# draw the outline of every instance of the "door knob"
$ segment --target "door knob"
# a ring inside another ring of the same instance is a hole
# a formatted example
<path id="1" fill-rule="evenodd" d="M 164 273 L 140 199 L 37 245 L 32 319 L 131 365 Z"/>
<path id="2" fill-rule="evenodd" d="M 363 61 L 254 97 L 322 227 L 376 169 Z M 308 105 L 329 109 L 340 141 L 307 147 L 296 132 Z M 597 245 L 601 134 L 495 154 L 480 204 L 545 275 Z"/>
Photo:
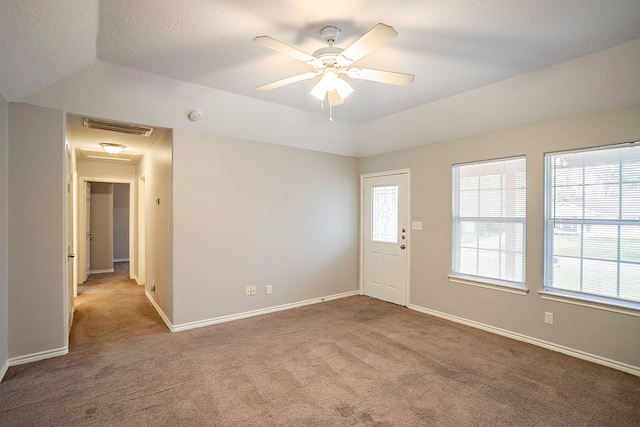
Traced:
<path id="1" fill-rule="evenodd" d="M 69 258 L 73 258 L 76 256 L 74 255 L 76 254 L 72 253 L 68 255 Z"/>
<path id="2" fill-rule="evenodd" d="M 403 250 L 407 247 L 403 244 L 403 245 L 400 246 L 400 249 Z"/>

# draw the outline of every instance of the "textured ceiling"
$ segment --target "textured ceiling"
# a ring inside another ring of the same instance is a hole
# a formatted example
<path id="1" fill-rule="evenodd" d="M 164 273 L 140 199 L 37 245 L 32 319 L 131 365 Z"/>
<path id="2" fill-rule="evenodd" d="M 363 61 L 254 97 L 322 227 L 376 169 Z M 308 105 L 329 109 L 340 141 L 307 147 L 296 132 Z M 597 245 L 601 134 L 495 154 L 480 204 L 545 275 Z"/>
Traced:
<path id="1" fill-rule="evenodd" d="M 349 81 L 356 91 L 332 112 L 337 120 L 360 125 L 420 106 L 433 105 L 474 90 L 614 47 L 640 38 L 640 0 L 433 0 L 429 1 L 317 0 L 192 0 L 185 2 L 170 0 L 23 0 L 0 2 L 0 93 L 6 100 L 38 103 L 50 88 L 60 91 L 70 77 L 100 74 L 96 81 L 117 81 L 109 64 L 121 67 L 118 72 L 124 74 L 137 70 L 136 81 L 148 73 L 166 78 L 166 83 L 156 89 L 166 92 L 168 103 L 182 83 L 193 84 L 226 98 L 223 93 L 234 94 L 237 102 L 248 98 L 322 115 L 325 119 L 328 114 L 309 93 L 314 81 L 304 81 L 266 92 L 255 91 L 256 86 L 308 71 L 308 65 L 251 42 L 256 35 L 268 35 L 309 53 L 325 45 L 319 34 L 323 26 L 334 25 L 343 30 L 336 45 L 346 47 L 379 22 L 394 26 L 399 36 L 358 61 L 358 66 L 415 74 L 415 82 L 406 88 L 359 80 Z M 65 94 L 56 93 L 61 105 L 49 101 L 50 106 L 63 109 Z M 124 90 L 116 85 L 102 89 L 106 95 Z M 580 101 L 576 100 L 576 112 L 580 112 Z M 127 117 L 124 121 L 139 120 Z"/>
<path id="2" fill-rule="evenodd" d="M 124 0 L 101 2 L 97 54 L 102 60 L 189 82 L 312 111 L 319 111 L 319 102 L 308 94 L 314 82 L 307 81 L 266 92 L 255 91 L 256 86 L 311 70 L 307 65 L 253 43 L 252 38 L 258 35 L 268 35 L 310 53 L 325 45 L 319 34 L 322 26 L 335 25 L 343 30 L 336 45 L 346 47 L 380 21 L 393 26 L 400 35 L 359 61 L 359 66 L 415 74 L 416 80 L 410 87 L 399 87 L 364 81 L 350 81 L 356 92 L 335 112 L 342 120 L 363 122 L 447 97 L 529 71 L 538 69 L 617 45 L 640 37 L 640 1 L 556 1 L 524 0 L 487 1 L 452 0 L 422 1 L 266 1 L 244 0 L 223 1 L 201 0 L 178 2 L 174 0 L 156 0 L 152 9 L 147 2 Z"/>

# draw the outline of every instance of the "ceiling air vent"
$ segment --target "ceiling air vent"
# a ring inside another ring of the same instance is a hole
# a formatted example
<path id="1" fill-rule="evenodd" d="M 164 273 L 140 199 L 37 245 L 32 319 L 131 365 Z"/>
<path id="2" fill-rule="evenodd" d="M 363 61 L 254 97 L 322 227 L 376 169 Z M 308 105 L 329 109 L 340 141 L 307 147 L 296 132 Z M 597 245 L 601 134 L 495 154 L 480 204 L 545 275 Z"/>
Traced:
<path id="1" fill-rule="evenodd" d="M 86 128 L 110 131 L 115 132 L 146 137 L 150 136 L 153 131 L 153 128 L 145 126 L 122 123 L 86 118 L 84 118 L 84 125 Z"/>

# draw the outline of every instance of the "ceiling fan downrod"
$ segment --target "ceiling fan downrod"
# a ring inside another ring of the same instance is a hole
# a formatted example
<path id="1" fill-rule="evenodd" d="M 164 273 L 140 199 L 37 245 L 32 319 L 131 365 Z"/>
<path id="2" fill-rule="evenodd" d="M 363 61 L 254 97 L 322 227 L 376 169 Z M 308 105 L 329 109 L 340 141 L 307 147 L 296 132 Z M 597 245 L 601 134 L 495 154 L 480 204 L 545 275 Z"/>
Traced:
<path id="1" fill-rule="evenodd" d="M 342 31 L 338 28 L 334 26 L 325 26 L 321 31 L 321 35 L 329 45 L 329 47 L 332 47 L 335 42 Z"/>

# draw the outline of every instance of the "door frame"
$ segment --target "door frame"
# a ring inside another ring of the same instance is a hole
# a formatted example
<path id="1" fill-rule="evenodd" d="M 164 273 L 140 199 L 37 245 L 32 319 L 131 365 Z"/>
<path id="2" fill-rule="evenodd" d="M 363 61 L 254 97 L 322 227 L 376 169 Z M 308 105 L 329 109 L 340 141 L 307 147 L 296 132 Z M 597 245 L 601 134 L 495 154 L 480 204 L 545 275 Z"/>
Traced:
<path id="1" fill-rule="evenodd" d="M 85 200 L 86 194 L 86 182 L 92 182 L 115 183 L 129 184 L 129 257 L 130 263 L 129 274 L 129 278 L 134 278 L 133 273 L 135 269 L 137 261 L 137 255 L 134 251 L 134 233 L 137 229 L 135 219 L 135 213 L 137 212 L 135 198 L 136 193 L 134 184 L 136 183 L 134 179 L 113 178 L 82 176 L 78 177 L 78 184 L 81 194 L 78 194 L 78 200 Z M 86 203 L 78 203 L 78 219 L 79 217 L 78 226 L 79 233 L 86 229 Z M 86 263 L 87 250 L 86 252 L 86 243 L 83 241 L 78 248 L 81 260 Z M 80 270 L 77 271 L 78 283 L 80 280 Z M 78 262 L 78 265 L 83 263 Z"/>
<path id="2" fill-rule="evenodd" d="M 137 181 L 138 185 L 137 190 L 137 213 L 136 211 L 137 219 L 137 245 L 135 279 L 138 285 L 145 286 L 146 290 L 146 279 L 147 275 L 146 264 L 147 244 L 146 246 L 147 222 L 147 218 L 146 195 L 147 191 L 146 186 L 146 174 L 144 173 L 139 176 Z"/>
<path id="3" fill-rule="evenodd" d="M 406 175 L 407 181 L 407 195 L 406 202 L 407 222 L 406 235 L 407 239 L 406 258 L 406 306 L 410 306 L 410 288 L 411 282 L 410 278 L 411 250 L 412 243 L 411 234 L 411 168 L 369 173 L 360 175 L 360 223 L 359 250 L 360 254 L 359 271 L 359 294 L 364 296 L 364 262 L 365 258 L 364 249 L 364 244 L 365 232 L 364 227 L 365 221 L 364 217 L 365 211 L 364 201 L 365 181 L 368 178 L 382 177 L 392 175 Z"/>
<path id="4" fill-rule="evenodd" d="M 79 258 L 81 261 L 82 259 L 83 269 L 78 268 L 77 272 L 83 271 L 82 280 L 77 283 L 84 283 L 88 278 L 90 274 L 90 245 L 86 242 L 91 239 L 90 234 L 87 234 L 87 231 L 90 231 L 90 215 L 91 209 L 87 210 L 86 207 L 91 205 L 91 197 L 90 195 L 92 186 L 90 182 L 84 182 L 83 191 L 84 198 L 83 220 L 81 224 L 84 224 L 84 232 L 85 234 L 83 239 L 82 246 L 79 246 Z M 77 288 L 74 293 L 77 297 Z M 89 224 L 86 223 L 88 219 Z M 80 250 L 80 247 L 84 249 Z"/>
<path id="5" fill-rule="evenodd" d="M 65 314 L 64 331 L 65 343 L 67 349 L 69 345 L 69 339 L 74 316 L 74 302 L 76 287 L 77 251 L 75 221 L 76 223 L 75 198 L 76 193 L 75 184 L 75 166 L 74 155 L 71 146 L 65 141 L 65 154 L 66 152 L 64 167 L 65 179 L 67 191 L 64 192 L 65 219 L 63 226 L 66 252 L 66 261 L 64 271 L 64 302 L 63 307 Z M 69 261 L 71 264 L 71 272 L 69 272 Z"/>

